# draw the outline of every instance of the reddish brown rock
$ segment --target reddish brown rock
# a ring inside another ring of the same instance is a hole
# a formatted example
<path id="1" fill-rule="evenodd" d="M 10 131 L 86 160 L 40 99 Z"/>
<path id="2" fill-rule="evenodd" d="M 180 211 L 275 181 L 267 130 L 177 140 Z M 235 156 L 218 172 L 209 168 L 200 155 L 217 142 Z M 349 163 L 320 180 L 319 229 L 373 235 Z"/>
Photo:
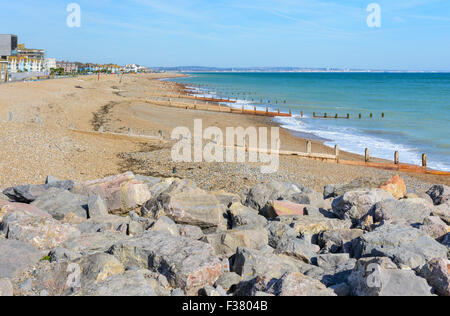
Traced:
<path id="1" fill-rule="evenodd" d="M 407 190 L 406 185 L 403 180 L 399 175 L 396 175 L 384 184 L 380 186 L 380 188 L 392 194 L 396 199 L 400 199 L 406 197 L 407 193 Z"/>
<path id="2" fill-rule="evenodd" d="M 288 201 L 272 201 L 270 202 L 269 202 L 266 208 L 266 216 L 270 218 L 275 218 L 281 216 L 302 216 L 304 215 L 304 211 L 305 205 L 298 204 Z"/>

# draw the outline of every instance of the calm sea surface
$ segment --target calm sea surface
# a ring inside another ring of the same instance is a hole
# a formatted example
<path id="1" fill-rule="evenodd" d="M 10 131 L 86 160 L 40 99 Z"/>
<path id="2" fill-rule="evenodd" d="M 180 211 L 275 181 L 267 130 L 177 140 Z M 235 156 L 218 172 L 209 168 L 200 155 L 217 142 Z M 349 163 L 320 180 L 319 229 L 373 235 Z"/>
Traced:
<path id="1" fill-rule="evenodd" d="M 409 74 L 356 73 L 196 73 L 187 78 L 179 78 L 175 81 L 187 84 L 207 95 L 211 95 L 238 100 L 236 107 L 244 105 L 249 108 L 256 106 L 263 109 L 267 106 L 287 112 L 292 108 L 295 115 L 291 118 L 277 118 L 283 127 L 315 137 L 324 138 L 327 145 L 337 144 L 344 150 L 363 155 L 365 147 L 370 148 L 371 155 L 382 158 L 393 159 L 394 151 L 399 150 L 401 162 L 421 164 L 421 153 L 428 153 L 429 167 L 450 172 L 450 74 Z M 350 114 L 351 119 L 312 119 L 313 112 L 322 115 L 326 112 L 329 116 Z M 300 119 L 300 111 L 304 112 L 305 117 Z M 380 117 L 385 112 L 385 119 Z M 362 113 L 362 119 L 357 118 Z M 370 113 L 374 116 L 371 120 Z"/>

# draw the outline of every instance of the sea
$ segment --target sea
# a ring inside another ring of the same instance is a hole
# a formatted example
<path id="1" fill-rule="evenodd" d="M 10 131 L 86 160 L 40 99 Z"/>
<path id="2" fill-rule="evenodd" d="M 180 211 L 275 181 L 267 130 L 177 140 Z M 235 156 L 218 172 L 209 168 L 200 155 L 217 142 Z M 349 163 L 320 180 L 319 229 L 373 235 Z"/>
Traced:
<path id="1" fill-rule="evenodd" d="M 238 108 L 244 106 L 249 109 L 265 110 L 268 106 L 271 111 L 292 112 L 294 116 L 273 118 L 283 127 L 305 138 L 322 140 L 326 145 L 333 146 L 337 144 L 342 150 L 363 155 L 366 148 L 370 148 L 371 156 L 393 160 L 395 151 L 399 151 L 400 162 L 420 165 L 422 153 L 427 153 L 429 168 L 450 172 L 450 73 L 236 73 L 192 73 L 187 77 L 173 80 L 185 84 L 194 92 L 208 97 L 229 98 L 237 103 L 223 103 Z M 339 117 L 326 119 L 314 118 L 313 113 L 318 116 Z"/>

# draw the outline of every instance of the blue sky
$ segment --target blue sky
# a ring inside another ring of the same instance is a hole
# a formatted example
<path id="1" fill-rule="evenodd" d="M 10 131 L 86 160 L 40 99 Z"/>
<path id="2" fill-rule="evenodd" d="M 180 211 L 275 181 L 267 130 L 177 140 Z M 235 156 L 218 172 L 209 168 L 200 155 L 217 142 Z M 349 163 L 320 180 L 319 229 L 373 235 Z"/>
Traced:
<path id="1" fill-rule="evenodd" d="M 450 70 L 450 1 L 446 0 L 257 0 L 86 0 L 72 1 L 50 0 L 0 0 L 2 8 L 0 15 L 0 33 L 17 33 L 20 42 L 30 47 L 46 49 L 49 57 L 68 60 L 125 63 L 137 63 L 149 66 L 169 66 L 190 65 L 236 67 L 257 66 L 290 66 L 422 70 Z M 82 7 L 81 28 L 67 28 L 66 23 L 66 6 L 75 1 Z M 367 16 L 366 7 L 372 2 L 378 3 L 382 10 L 382 28 L 369 28 L 366 23 Z"/>

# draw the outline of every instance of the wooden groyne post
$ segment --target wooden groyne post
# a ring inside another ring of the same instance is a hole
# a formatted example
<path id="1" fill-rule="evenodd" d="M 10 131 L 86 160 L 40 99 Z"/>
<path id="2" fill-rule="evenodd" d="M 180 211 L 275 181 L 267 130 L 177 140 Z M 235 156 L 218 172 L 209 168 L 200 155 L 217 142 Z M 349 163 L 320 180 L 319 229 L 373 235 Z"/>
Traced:
<path id="1" fill-rule="evenodd" d="M 370 160 L 370 151 L 367 147 L 365 150 L 365 162 L 369 162 Z"/>

